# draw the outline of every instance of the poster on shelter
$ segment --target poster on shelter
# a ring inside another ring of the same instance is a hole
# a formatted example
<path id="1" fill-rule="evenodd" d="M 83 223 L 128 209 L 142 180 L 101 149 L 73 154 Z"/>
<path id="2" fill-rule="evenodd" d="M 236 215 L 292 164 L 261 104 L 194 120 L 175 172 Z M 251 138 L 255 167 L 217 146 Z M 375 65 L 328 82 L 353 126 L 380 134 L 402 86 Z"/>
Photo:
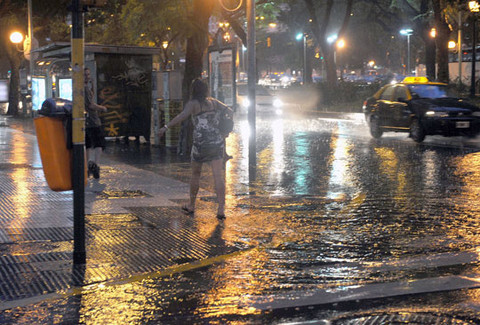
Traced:
<path id="1" fill-rule="evenodd" d="M 46 81 L 44 77 L 35 77 L 37 78 L 32 78 L 32 109 L 36 111 L 40 109 L 42 105 L 42 104 L 46 99 Z"/>
<path id="2" fill-rule="evenodd" d="M 4 79 L 6 80 L 0 80 L 0 103 L 3 102 L 8 102 L 9 98 L 8 97 L 8 89 L 9 83 L 8 85 L 8 80 Z"/>
<path id="3" fill-rule="evenodd" d="M 107 137 L 138 136 L 144 136 L 147 141 L 150 141 L 152 82 L 152 57 L 147 55 L 106 54 L 97 54 L 96 59 L 97 81 L 97 91 L 98 103 L 107 107 L 107 112 L 101 114 L 103 122 L 105 133 Z"/>
<path id="4" fill-rule="evenodd" d="M 234 104 L 234 81 L 235 75 L 234 70 L 235 66 L 234 64 L 233 49 L 226 49 L 222 51 L 213 51 L 209 52 L 209 72 L 210 90 L 212 97 L 217 99 L 232 107 Z"/>

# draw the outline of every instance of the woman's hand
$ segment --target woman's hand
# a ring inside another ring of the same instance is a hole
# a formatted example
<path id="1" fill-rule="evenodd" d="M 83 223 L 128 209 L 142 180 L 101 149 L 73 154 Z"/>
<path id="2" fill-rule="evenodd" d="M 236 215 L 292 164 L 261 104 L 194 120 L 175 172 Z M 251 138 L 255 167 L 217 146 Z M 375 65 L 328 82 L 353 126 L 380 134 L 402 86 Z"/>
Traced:
<path id="1" fill-rule="evenodd" d="M 159 130 L 159 138 L 162 138 L 168 129 L 169 128 L 163 127 Z"/>

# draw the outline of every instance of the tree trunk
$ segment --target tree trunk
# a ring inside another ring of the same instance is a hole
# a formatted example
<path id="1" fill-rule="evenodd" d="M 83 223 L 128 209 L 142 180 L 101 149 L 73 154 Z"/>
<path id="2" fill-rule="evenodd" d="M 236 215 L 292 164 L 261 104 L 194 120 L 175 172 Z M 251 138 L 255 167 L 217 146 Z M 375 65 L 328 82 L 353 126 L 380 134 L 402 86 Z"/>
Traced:
<path id="1" fill-rule="evenodd" d="M 427 26 L 422 26 L 422 37 L 424 41 L 425 47 L 425 57 L 426 75 L 428 79 L 432 81 L 436 80 L 436 50 L 435 39 L 430 36 L 430 28 Z"/>
<path id="2" fill-rule="evenodd" d="M 20 77 L 19 72 L 21 60 L 21 57 L 14 47 L 12 51 L 10 48 L 7 51 L 7 56 L 10 64 L 11 70 L 10 82 L 9 87 L 9 101 L 8 106 L 7 115 L 17 116 L 19 112 L 20 87 Z"/>
<path id="3" fill-rule="evenodd" d="M 448 55 L 448 43 L 450 35 L 450 30 L 443 14 L 443 11 L 440 4 L 440 1 L 433 1 L 434 14 L 435 20 L 435 27 L 437 31 L 436 41 L 437 55 L 438 70 L 437 81 L 447 83 L 449 82 Z"/>
<path id="4" fill-rule="evenodd" d="M 193 14 L 194 24 L 198 27 L 194 33 L 187 39 L 185 70 L 182 86 L 182 95 L 184 106 L 188 101 L 190 97 L 190 87 L 193 80 L 200 77 L 203 70 L 203 64 L 204 54 L 208 46 L 208 22 L 213 10 L 214 0 L 193 0 Z M 191 139 L 192 127 L 190 119 L 188 119 L 183 122 L 181 130 L 177 153 L 181 155 L 186 155 L 190 152 L 191 146 Z"/>
<path id="5" fill-rule="evenodd" d="M 328 50 L 327 50 L 324 56 L 325 60 L 326 75 L 329 86 L 334 88 L 337 84 L 337 69 L 334 57 L 334 51 Z"/>

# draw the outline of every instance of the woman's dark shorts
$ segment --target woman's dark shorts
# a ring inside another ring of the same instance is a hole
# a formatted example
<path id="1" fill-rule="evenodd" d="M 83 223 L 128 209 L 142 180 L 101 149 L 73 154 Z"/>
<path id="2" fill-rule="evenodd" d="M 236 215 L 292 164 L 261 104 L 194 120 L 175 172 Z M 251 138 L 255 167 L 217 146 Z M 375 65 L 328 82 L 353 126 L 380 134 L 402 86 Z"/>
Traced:
<path id="1" fill-rule="evenodd" d="M 104 149 L 106 144 L 104 134 L 102 127 L 95 127 L 93 128 L 86 128 L 86 148 L 95 148 L 100 147 Z"/>
<path id="2" fill-rule="evenodd" d="M 191 159 L 196 162 L 207 162 L 219 159 L 223 159 L 225 150 L 224 142 L 217 144 L 204 144 L 200 145 L 193 143 L 191 155 Z"/>

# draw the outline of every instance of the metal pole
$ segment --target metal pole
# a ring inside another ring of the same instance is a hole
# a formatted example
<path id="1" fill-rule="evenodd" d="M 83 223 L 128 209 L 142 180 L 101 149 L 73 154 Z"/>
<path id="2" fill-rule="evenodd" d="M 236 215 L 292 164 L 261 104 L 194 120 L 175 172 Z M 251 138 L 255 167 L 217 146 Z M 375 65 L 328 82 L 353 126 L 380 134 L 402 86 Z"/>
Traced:
<path id="1" fill-rule="evenodd" d="M 27 84 L 28 90 L 30 97 L 30 102 L 33 108 L 33 94 L 32 90 L 33 76 L 34 65 L 33 60 L 33 55 L 32 50 L 34 49 L 33 46 L 33 37 L 32 16 L 32 4 L 31 0 L 28 0 L 27 4 L 28 10 L 28 36 L 30 40 L 30 49 L 29 66 L 30 80 Z M 26 104 L 24 107 L 24 115 L 26 115 Z M 32 111 L 33 114 L 33 109 Z"/>
<path id="2" fill-rule="evenodd" d="M 458 49 L 458 84 L 461 85 L 462 83 L 462 36 L 462 13 L 463 12 L 459 11 L 459 19 L 458 38 L 458 43 L 457 41 Z"/>
<path id="3" fill-rule="evenodd" d="M 304 84 L 307 84 L 307 61 L 306 44 L 306 35 L 304 32 L 303 39 L 303 57 L 304 65 L 303 70 L 304 68 L 303 74 L 303 78 Z"/>
<path id="4" fill-rule="evenodd" d="M 476 62 L 476 17 L 473 18 L 472 29 L 472 54 L 471 75 L 471 80 L 470 95 L 471 97 L 475 97 L 475 82 L 476 76 L 475 78 Z"/>
<path id="5" fill-rule="evenodd" d="M 247 46 L 248 50 L 247 54 L 248 64 L 248 98 L 250 102 L 250 105 L 248 109 L 248 119 L 250 132 L 249 143 L 249 181 L 255 181 L 256 177 L 256 96 L 255 86 L 256 84 L 256 69 L 255 60 L 256 56 L 255 51 L 255 0 L 247 0 Z"/>
<path id="6" fill-rule="evenodd" d="M 410 65 L 410 34 L 407 34 L 407 74 L 408 76 L 411 72 Z"/>
<path id="7" fill-rule="evenodd" d="M 71 44 L 73 96 L 72 129 L 73 153 L 73 171 L 72 182 L 73 180 L 74 245 L 73 258 L 74 264 L 86 264 L 85 233 L 85 196 L 84 191 L 85 183 L 85 155 L 84 148 L 85 136 L 84 131 L 85 127 L 84 106 L 84 49 L 83 26 L 83 9 L 80 5 L 80 0 L 72 0 L 72 37 Z"/>

